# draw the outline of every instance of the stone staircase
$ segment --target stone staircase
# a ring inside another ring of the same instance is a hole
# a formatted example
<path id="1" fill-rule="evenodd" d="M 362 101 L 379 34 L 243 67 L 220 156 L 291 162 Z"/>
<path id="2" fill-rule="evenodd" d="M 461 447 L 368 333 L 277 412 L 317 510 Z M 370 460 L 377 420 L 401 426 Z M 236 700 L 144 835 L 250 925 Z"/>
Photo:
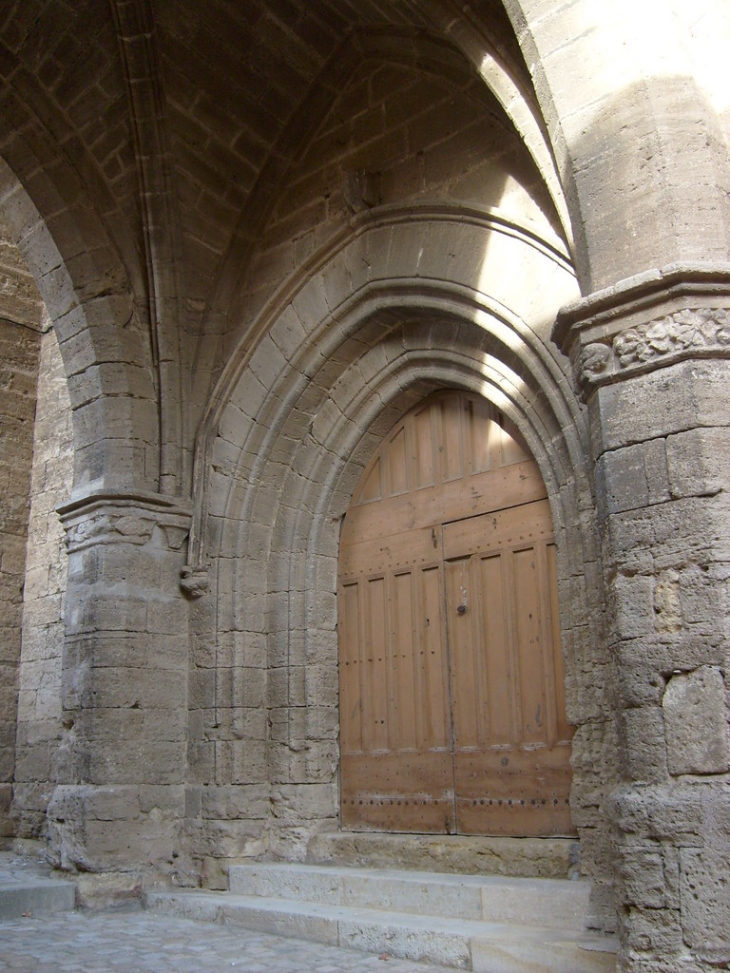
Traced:
<path id="1" fill-rule="evenodd" d="M 25 916 L 45 915 L 58 912 L 72 911 L 75 907 L 76 888 L 72 882 L 51 877 L 50 870 L 37 860 L 9 852 L 0 852 L 0 921 L 15 919 Z"/>
<path id="2" fill-rule="evenodd" d="M 146 907 L 158 913 L 200 920 L 234 923 L 251 930 L 314 941 L 484 973 L 608 973 L 615 969 L 615 942 L 609 938 L 588 934 L 583 929 L 590 890 L 589 882 L 493 875 L 468 875 L 439 872 L 313 864 L 255 863 L 230 866 L 228 893 L 194 891 L 151 891 L 146 894 Z"/>

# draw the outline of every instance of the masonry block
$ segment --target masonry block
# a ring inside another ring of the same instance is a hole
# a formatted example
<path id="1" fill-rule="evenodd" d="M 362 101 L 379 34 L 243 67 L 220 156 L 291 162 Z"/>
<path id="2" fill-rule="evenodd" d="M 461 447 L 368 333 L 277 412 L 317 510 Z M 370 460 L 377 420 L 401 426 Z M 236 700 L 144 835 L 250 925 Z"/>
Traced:
<path id="1" fill-rule="evenodd" d="M 721 774 L 730 770 L 730 741 L 726 704 L 726 688 L 722 673 L 716 668 L 704 666 L 687 673 L 678 673 L 669 680 L 662 702 L 667 745 L 668 765 L 671 774 Z"/>

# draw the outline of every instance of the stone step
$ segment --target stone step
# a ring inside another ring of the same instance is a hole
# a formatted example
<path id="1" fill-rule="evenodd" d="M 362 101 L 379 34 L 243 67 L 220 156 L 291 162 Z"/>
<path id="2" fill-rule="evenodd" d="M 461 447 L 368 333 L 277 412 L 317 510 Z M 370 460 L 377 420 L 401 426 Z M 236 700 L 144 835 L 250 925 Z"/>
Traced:
<path id="1" fill-rule="evenodd" d="M 160 914 L 197 920 L 238 924 L 249 930 L 319 942 L 375 954 L 383 954 L 481 973 L 611 973 L 615 968 L 615 943 L 606 938 L 541 927 L 443 917 L 280 898 L 269 898 L 228 893 L 185 891 L 166 892 L 150 891 L 145 894 L 145 907 Z"/>
<path id="2" fill-rule="evenodd" d="M 583 932 L 583 921 L 589 906 L 590 884 L 582 881 L 426 872 L 418 871 L 261 862 L 229 867 L 230 893 L 194 892 L 148 892 L 146 908 L 174 916 L 236 923 L 253 930 L 326 943 L 484 973 L 605 973 L 615 968 L 615 941 Z"/>
<path id="3" fill-rule="evenodd" d="M 75 885 L 71 882 L 51 877 L 46 869 L 34 861 L 2 852 L 0 856 L 0 921 L 15 919 L 27 915 L 34 916 L 74 910 L 75 906 L 76 892 Z"/>
<path id="4" fill-rule="evenodd" d="M 495 876 L 445 874 L 416 871 L 353 868 L 282 863 L 254 863 L 229 867 L 229 888 L 232 893 L 265 898 L 274 898 L 385 911 L 503 923 L 531 924 L 582 933 L 589 905 L 590 887 L 589 882 L 548 879 L 530 879 Z"/>
<path id="5" fill-rule="evenodd" d="M 333 832 L 317 835 L 310 839 L 307 849 L 307 862 L 314 864 L 356 865 L 377 868 L 399 868 L 437 872 L 468 874 L 488 874 L 520 877 L 567 878 L 579 872 L 580 856 L 579 842 L 573 838 L 526 838 L 453 835 L 427 835 L 389 834 L 378 832 Z"/>

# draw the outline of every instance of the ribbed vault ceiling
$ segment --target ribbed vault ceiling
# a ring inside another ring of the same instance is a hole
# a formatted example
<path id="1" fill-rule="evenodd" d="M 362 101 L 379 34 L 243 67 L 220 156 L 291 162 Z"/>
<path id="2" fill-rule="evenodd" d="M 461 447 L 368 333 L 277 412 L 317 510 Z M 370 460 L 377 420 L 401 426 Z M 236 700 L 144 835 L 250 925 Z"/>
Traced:
<path id="1" fill-rule="evenodd" d="M 232 228 L 217 217 L 225 210 L 241 212 L 261 172 L 273 156 L 299 150 L 303 131 L 291 123 L 318 83 L 328 77 L 335 98 L 339 76 L 331 70 L 343 48 L 359 36 L 392 36 L 391 58 L 396 59 L 412 37 L 425 36 L 451 44 L 445 34 L 453 24 L 469 22 L 527 93 L 529 86 L 516 42 L 500 0 L 477 0 L 469 6 L 447 0 L 211 0 L 65 0 L 20 0 L 5 5 L 0 27 L 0 70 L 7 84 L 0 109 L 8 120 L 18 121 L 23 108 L 36 118 L 81 178 L 129 267 L 129 234 L 120 227 L 136 215 L 137 250 L 143 250 L 138 155 L 155 158 L 168 183 L 161 185 L 159 174 L 147 190 L 173 189 L 182 228 L 189 231 L 206 207 L 223 235 Z M 145 145 L 151 117 L 163 134 Z M 224 238 L 205 244 L 224 251 Z M 131 106 L 130 91 L 142 94 Z"/>

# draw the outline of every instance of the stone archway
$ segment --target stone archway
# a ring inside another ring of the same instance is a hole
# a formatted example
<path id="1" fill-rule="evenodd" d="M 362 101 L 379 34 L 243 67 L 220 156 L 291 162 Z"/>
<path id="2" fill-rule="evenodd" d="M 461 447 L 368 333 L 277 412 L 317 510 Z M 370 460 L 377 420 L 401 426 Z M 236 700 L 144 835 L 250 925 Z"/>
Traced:
<path id="1" fill-rule="evenodd" d="M 584 586 L 585 565 L 594 560 L 593 501 L 586 483 L 585 429 L 561 364 L 547 340 L 552 312 L 566 297 L 560 259 L 536 242 L 473 212 L 468 220 L 426 210 L 362 219 L 345 243 L 325 251 L 264 308 L 255 329 L 260 338 L 233 354 L 211 403 L 197 451 L 198 496 L 188 570 L 199 585 L 209 584 L 212 598 L 201 599 L 193 638 L 201 647 L 201 680 L 212 666 L 226 672 L 209 691 L 206 712 L 191 699 L 192 749 L 201 755 L 200 773 L 207 806 L 237 807 L 237 814 L 225 814 L 225 853 L 230 857 L 262 845 L 287 858 L 303 856 L 311 834 L 338 827 L 337 568 L 340 523 L 362 473 L 395 420 L 438 388 L 455 388 L 485 397 L 516 425 L 537 462 L 547 488 L 557 541 L 570 717 L 579 725 L 575 746 L 580 759 L 579 792 L 593 801 L 605 754 L 602 717 L 583 722 L 583 713 L 603 714 L 603 682 L 595 689 L 582 678 L 596 652 L 584 621 L 595 609 L 600 593 Z M 445 268 L 430 243 L 438 236 L 449 257 Z M 222 824 L 196 817 L 196 834 Z M 205 764 L 209 752 L 216 756 L 220 784 Z M 591 820 L 586 843 L 604 840 Z M 206 729 L 207 713 L 215 714 L 217 726 Z"/>

